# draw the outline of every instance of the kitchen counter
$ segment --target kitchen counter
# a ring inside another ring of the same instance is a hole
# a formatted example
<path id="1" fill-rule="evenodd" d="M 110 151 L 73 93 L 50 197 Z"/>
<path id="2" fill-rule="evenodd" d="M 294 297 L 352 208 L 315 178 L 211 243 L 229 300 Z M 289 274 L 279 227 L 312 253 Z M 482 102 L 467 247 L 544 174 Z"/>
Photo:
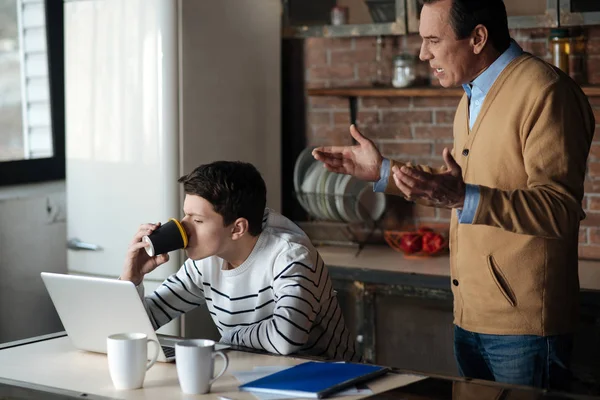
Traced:
<path id="1" fill-rule="evenodd" d="M 450 289 L 450 280 L 449 257 L 446 255 L 435 257 L 416 259 L 407 258 L 387 246 L 379 245 L 368 245 L 356 256 L 356 248 L 329 246 L 319 246 L 318 249 L 322 257 L 329 268 L 334 278 L 362 278 L 356 279 L 372 283 L 418 284 L 430 286 L 434 288 L 445 288 Z M 581 290 L 600 290 L 600 261 L 590 260 L 579 260 L 579 271 Z"/>

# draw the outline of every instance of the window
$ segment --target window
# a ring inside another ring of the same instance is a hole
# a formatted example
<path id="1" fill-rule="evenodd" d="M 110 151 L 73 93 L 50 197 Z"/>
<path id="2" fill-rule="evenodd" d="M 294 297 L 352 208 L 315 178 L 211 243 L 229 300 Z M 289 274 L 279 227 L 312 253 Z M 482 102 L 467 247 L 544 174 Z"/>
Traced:
<path id="1" fill-rule="evenodd" d="M 44 181 L 65 178 L 64 123 L 63 20 L 62 1 L 26 0 L 0 0 L 0 185 L 6 185 Z"/>

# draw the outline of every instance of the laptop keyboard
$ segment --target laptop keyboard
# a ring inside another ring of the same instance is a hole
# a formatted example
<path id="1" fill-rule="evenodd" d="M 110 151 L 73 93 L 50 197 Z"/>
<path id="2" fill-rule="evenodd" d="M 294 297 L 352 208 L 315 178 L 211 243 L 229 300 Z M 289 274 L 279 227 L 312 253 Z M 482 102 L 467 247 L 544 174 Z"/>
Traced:
<path id="1" fill-rule="evenodd" d="M 166 358 L 170 358 L 175 356 L 175 348 L 171 346 L 167 346 L 163 345 L 161 346 Z"/>

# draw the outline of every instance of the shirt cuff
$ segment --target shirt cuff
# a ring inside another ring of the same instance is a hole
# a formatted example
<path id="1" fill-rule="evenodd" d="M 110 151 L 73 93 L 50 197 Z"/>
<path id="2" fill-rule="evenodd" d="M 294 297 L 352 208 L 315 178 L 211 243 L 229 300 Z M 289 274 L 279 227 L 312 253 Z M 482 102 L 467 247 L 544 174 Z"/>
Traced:
<path id="1" fill-rule="evenodd" d="M 232 341 L 233 334 L 235 333 L 235 329 L 230 329 L 230 330 L 223 332 L 221 338 L 219 342 L 223 344 L 233 344 Z"/>
<path id="2" fill-rule="evenodd" d="M 466 187 L 465 199 L 464 206 L 462 210 L 456 210 L 459 223 L 464 224 L 472 224 L 477 210 L 480 198 L 480 193 L 478 185 L 467 184 Z"/>
<path id="3" fill-rule="evenodd" d="M 390 171 L 390 159 L 384 158 L 381 165 L 380 170 L 380 179 L 374 184 L 373 188 L 374 192 L 385 192 L 385 191 L 389 177 Z"/>

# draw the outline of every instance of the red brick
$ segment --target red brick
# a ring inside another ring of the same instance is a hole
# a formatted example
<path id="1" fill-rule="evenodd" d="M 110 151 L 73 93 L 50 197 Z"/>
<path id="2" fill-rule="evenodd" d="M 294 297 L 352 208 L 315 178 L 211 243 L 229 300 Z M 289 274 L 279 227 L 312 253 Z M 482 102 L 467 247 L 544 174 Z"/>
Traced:
<path id="1" fill-rule="evenodd" d="M 591 160 L 600 158 L 600 143 L 596 142 L 591 144 L 590 155 L 589 159 L 591 159 Z"/>
<path id="2" fill-rule="evenodd" d="M 417 143 L 413 142 L 395 143 L 389 143 L 382 143 L 379 147 L 382 153 L 396 156 L 409 155 L 407 156 L 415 157 L 430 156 L 432 147 L 431 143 Z"/>
<path id="3" fill-rule="evenodd" d="M 586 31 L 587 35 L 590 40 L 596 39 L 600 37 L 600 26 L 588 26 L 587 28 L 586 26 Z"/>
<path id="4" fill-rule="evenodd" d="M 544 39 L 548 37 L 549 33 L 549 28 L 529 28 L 525 29 L 510 29 L 511 37 L 516 38 L 528 40 L 533 39 Z"/>
<path id="5" fill-rule="evenodd" d="M 394 124 L 390 125 L 378 124 L 380 125 L 375 125 L 364 128 L 359 128 L 362 134 L 372 139 L 411 139 L 412 137 L 409 124 Z"/>
<path id="6" fill-rule="evenodd" d="M 584 188 L 586 193 L 600 193 L 600 181 L 598 181 L 586 179 Z"/>
<path id="7" fill-rule="evenodd" d="M 600 84 L 600 56 L 588 56 L 587 60 L 588 82 L 591 84 Z"/>
<path id="8" fill-rule="evenodd" d="M 452 141 L 442 140 L 435 140 L 434 145 L 433 154 L 442 157 L 444 147 L 445 148 L 449 148 L 447 149 L 452 150 L 453 146 L 453 142 Z"/>
<path id="9" fill-rule="evenodd" d="M 310 96 L 309 99 L 309 103 L 312 108 L 324 108 L 345 109 L 349 108 L 348 100 L 344 98 L 339 97 L 317 96 Z"/>
<path id="10" fill-rule="evenodd" d="M 305 52 L 328 49 L 333 50 L 350 50 L 353 46 L 353 42 L 351 38 L 306 38 L 305 41 Z"/>
<path id="11" fill-rule="evenodd" d="M 352 143 L 352 139 L 348 129 L 343 127 L 338 127 L 319 126 L 312 128 L 313 135 L 309 137 L 309 141 L 314 145 L 347 145 Z"/>
<path id="12" fill-rule="evenodd" d="M 376 37 L 372 36 L 368 37 L 357 37 L 352 40 L 354 44 L 353 48 L 358 50 L 363 49 L 371 49 L 369 48 L 375 49 L 376 47 Z M 384 41 L 383 46 L 388 46 L 388 42 L 387 44 L 384 37 Z"/>
<path id="13" fill-rule="evenodd" d="M 600 162 L 599 162 L 592 161 L 588 162 L 588 173 L 590 177 L 600 177 Z"/>
<path id="14" fill-rule="evenodd" d="M 588 197 L 587 209 L 591 211 L 600 211 L 600 197 L 592 196 L 585 196 Z"/>
<path id="15" fill-rule="evenodd" d="M 349 79 L 343 79 L 331 78 L 333 79 L 329 79 L 329 87 L 353 87 L 364 86 L 364 84 L 362 84 L 357 80 L 353 78 Z"/>
<path id="16" fill-rule="evenodd" d="M 453 124 L 454 120 L 454 117 L 456 113 L 456 110 L 443 110 L 439 109 L 441 110 L 435 110 L 435 123 L 438 124 Z"/>
<path id="17" fill-rule="evenodd" d="M 413 209 L 413 216 L 415 216 L 421 218 L 435 218 L 436 216 L 436 209 L 433 207 L 429 207 L 417 204 L 416 203 Z"/>
<path id="18" fill-rule="evenodd" d="M 305 84 L 305 88 L 307 89 L 320 88 L 325 88 L 330 87 L 329 81 L 325 80 L 320 80 L 316 81 L 306 81 Z"/>
<path id="19" fill-rule="evenodd" d="M 360 98 L 360 108 L 374 108 L 372 107 L 381 108 L 408 108 L 411 102 L 410 98 L 404 97 L 367 97 L 363 98 Z"/>
<path id="20" fill-rule="evenodd" d="M 596 55 L 600 55 L 600 40 L 597 38 L 593 38 L 595 39 L 588 40 L 586 44 L 586 54 L 589 56 Z"/>
<path id="21" fill-rule="evenodd" d="M 358 79 L 365 80 L 369 83 L 369 87 L 375 79 L 379 79 L 377 73 L 377 66 L 372 62 L 368 63 L 356 64 L 357 71 L 357 75 Z M 387 85 L 391 85 L 392 75 L 391 67 L 391 63 L 381 62 L 381 78 L 383 82 Z"/>
<path id="22" fill-rule="evenodd" d="M 414 107 L 425 107 L 429 108 L 434 107 L 449 107 L 456 108 L 460 101 L 460 96 L 454 97 L 412 97 L 412 103 Z"/>
<path id="23" fill-rule="evenodd" d="M 578 237 L 579 244 L 588 244 L 588 228 L 580 228 L 579 233 L 579 239 Z"/>
<path id="24" fill-rule="evenodd" d="M 595 119 L 598 125 L 599 123 L 600 125 L 600 108 L 596 107 L 592 107 L 593 112 Z"/>
<path id="25" fill-rule="evenodd" d="M 437 218 L 441 220 L 445 220 L 449 221 L 451 218 L 451 217 L 453 210 L 441 208 L 438 208 L 437 211 Z"/>
<path id="26" fill-rule="evenodd" d="M 307 119 L 309 126 L 322 125 L 331 125 L 331 112 L 327 111 L 309 111 L 307 114 Z"/>
<path id="27" fill-rule="evenodd" d="M 305 67 L 307 68 L 313 66 L 325 65 L 328 64 L 327 55 L 327 50 L 316 50 L 314 51 L 309 51 L 305 53 Z"/>
<path id="28" fill-rule="evenodd" d="M 393 111 L 383 110 L 382 115 L 382 123 L 402 123 L 417 122 L 428 123 L 432 122 L 432 115 L 431 111 L 411 111 L 397 110 Z"/>
<path id="29" fill-rule="evenodd" d="M 414 126 L 414 137 L 417 139 L 429 138 L 438 139 L 453 139 L 453 127 L 450 125 L 446 126 L 428 125 L 422 126 Z"/>
<path id="30" fill-rule="evenodd" d="M 539 57 L 546 57 L 549 53 L 547 41 L 527 41 L 522 44 L 523 49 L 528 52 Z"/>
<path id="31" fill-rule="evenodd" d="M 366 125 L 370 125 L 379 123 L 379 111 L 359 111 L 357 117 L 357 125 L 362 126 Z M 350 126 L 350 117 L 348 112 L 345 113 L 341 112 L 335 112 L 334 115 L 334 125 L 343 125 Z"/>
<path id="32" fill-rule="evenodd" d="M 589 228 L 589 243 L 592 244 L 600 244 L 600 228 L 594 227 L 596 228 Z"/>
<path id="33" fill-rule="evenodd" d="M 591 212 L 587 212 L 589 213 L 586 213 L 586 218 L 581 221 L 580 225 L 584 227 L 596 227 L 600 226 L 600 213 Z"/>
<path id="34" fill-rule="evenodd" d="M 586 259 L 600 259 L 600 246 L 584 245 L 580 245 L 579 248 L 579 258 Z"/>
<path id="35" fill-rule="evenodd" d="M 404 37 L 403 51 L 418 56 L 422 45 L 422 39 L 419 34 L 409 34 Z"/>
<path id="36" fill-rule="evenodd" d="M 312 67 L 308 69 L 309 80 L 324 79 L 355 79 L 354 65 L 333 65 L 331 66 L 326 66 Z"/>
<path id="37" fill-rule="evenodd" d="M 336 51 L 331 51 L 331 65 L 347 64 L 370 63 L 375 60 L 375 48 L 371 49 L 352 50 Z"/>

